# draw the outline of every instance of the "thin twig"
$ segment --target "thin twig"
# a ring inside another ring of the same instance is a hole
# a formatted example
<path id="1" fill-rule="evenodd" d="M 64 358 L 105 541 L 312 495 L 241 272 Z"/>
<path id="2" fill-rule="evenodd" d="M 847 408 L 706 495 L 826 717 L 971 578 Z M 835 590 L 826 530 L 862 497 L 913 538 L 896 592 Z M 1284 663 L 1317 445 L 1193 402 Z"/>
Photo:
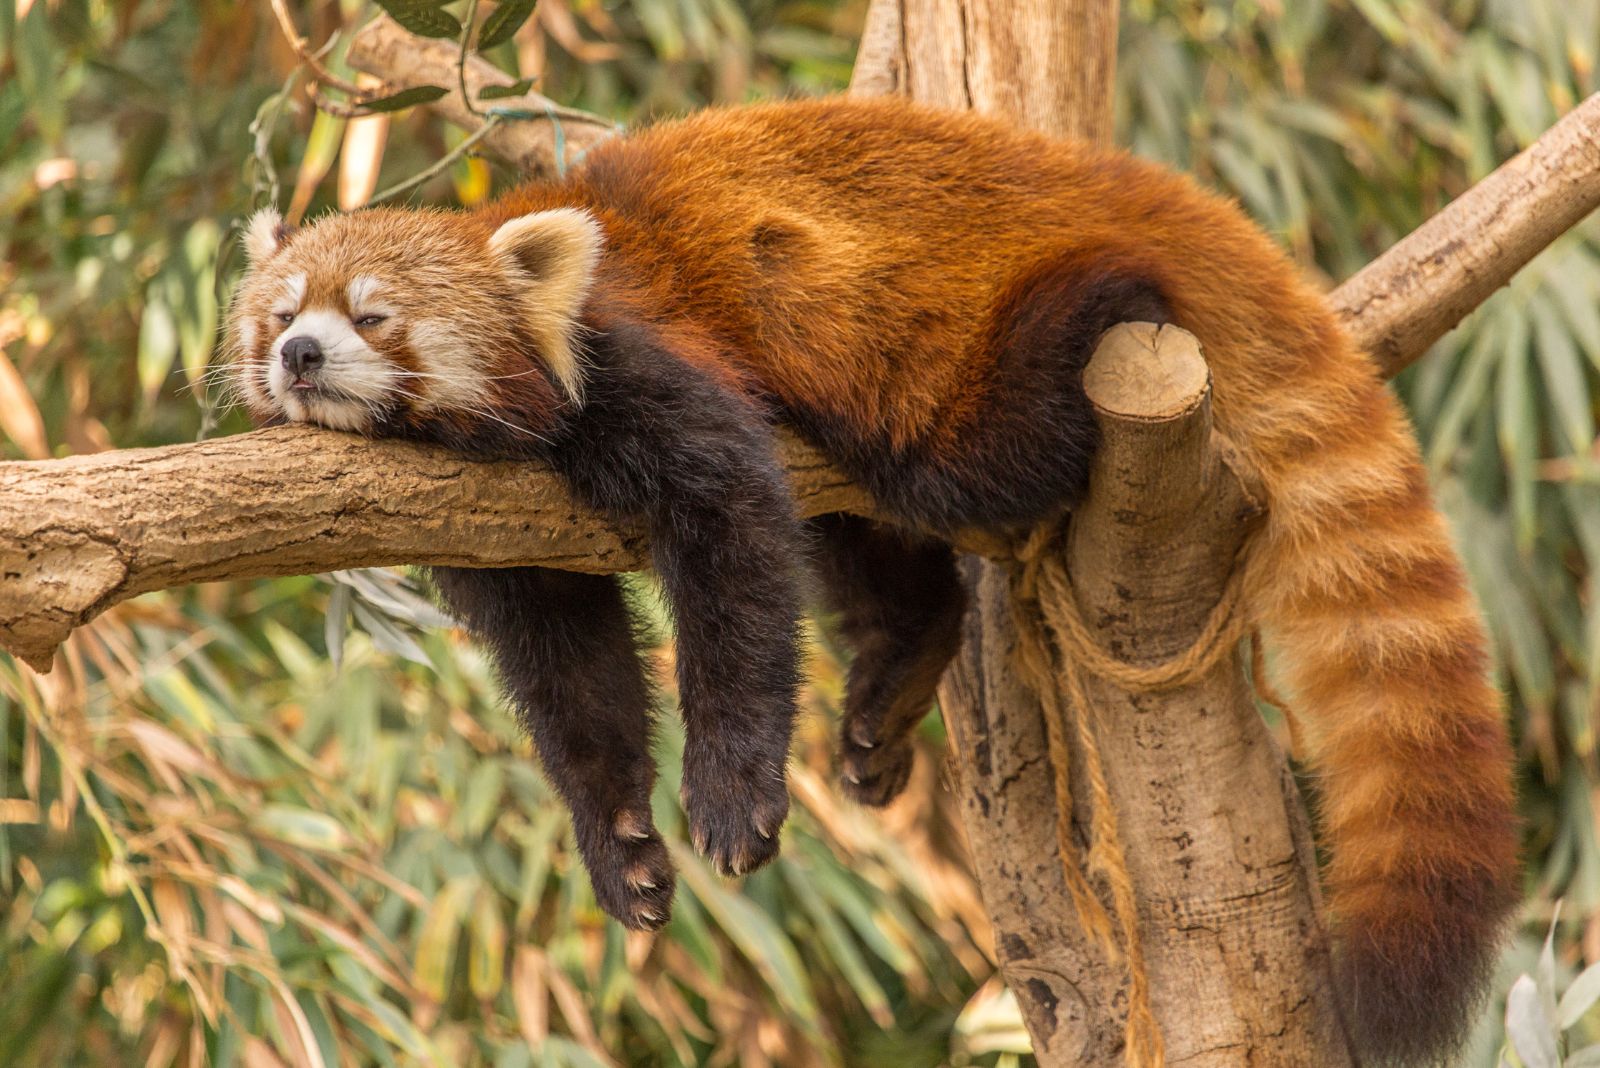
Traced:
<path id="1" fill-rule="evenodd" d="M 457 64 L 457 76 L 459 91 L 464 105 L 471 115 L 482 117 L 482 113 L 474 104 L 468 90 L 466 80 L 466 66 L 470 51 L 471 38 L 474 32 L 478 0 L 469 0 L 468 6 L 463 18 L 463 26 L 459 44 L 459 50 Z"/>
<path id="2" fill-rule="evenodd" d="M 384 113 L 365 108 L 364 104 L 359 100 L 349 103 L 334 101 L 325 96 L 316 85 L 308 85 L 307 90 L 316 108 L 338 118 L 353 119 L 366 117 Z M 370 93 L 368 99 L 378 99 L 379 93 Z"/>
<path id="3" fill-rule="evenodd" d="M 301 37 L 283 0 L 270 0 L 270 4 L 283 34 L 302 63 L 309 67 L 318 81 L 332 88 L 358 96 L 363 93 L 361 87 L 333 73 L 324 66 L 317 55 L 308 49 L 306 38 Z"/>
<path id="4" fill-rule="evenodd" d="M 471 134 L 458 146 L 425 170 L 374 195 L 367 203 L 376 204 L 398 195 L 426 182 L 444 171 L 467 153 L 499 124 L 501 117 L 497 115 L 489 115 L 483 126 Z"/>

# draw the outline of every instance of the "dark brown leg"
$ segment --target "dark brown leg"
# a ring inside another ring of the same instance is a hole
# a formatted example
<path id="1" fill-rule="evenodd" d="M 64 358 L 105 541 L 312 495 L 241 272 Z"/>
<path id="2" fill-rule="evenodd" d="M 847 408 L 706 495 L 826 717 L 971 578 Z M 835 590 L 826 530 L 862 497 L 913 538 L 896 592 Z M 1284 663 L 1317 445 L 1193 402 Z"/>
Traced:
<path id="1" fill-rule="evenodd" d="M 844 717 L 840 730 L 841 774 L 846 792 L 860 803 L 881 807 L 902 791 L 911 772 L 913 752 L 908 735 L 933 704 L 936 685 L 958 648 L 966 599 L 951 548 L 941 543 L 912 537 L 892 528 L 853 516 L 829 515 L 811 522 L 820 549 L 818 566 L 830 607 L 838 614 L 838 629 L 855 654 L 848 675 Z"/>

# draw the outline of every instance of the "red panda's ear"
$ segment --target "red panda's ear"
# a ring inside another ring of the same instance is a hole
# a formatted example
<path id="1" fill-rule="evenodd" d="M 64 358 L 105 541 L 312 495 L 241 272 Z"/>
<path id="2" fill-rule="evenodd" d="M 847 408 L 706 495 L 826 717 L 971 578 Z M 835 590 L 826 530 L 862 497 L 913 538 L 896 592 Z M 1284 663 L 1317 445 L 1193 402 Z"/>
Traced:
<path id="1" fill-rule="evenodd" d="M 572 207 L 526 214 L 503 223 L 489 239 L 489 249 L 502 258 L 511 273 L 529 282 L 524 299 L 525 316 L 552 371 L 575 401 L 581 396 L 582 370 L 571 340 L 578 315 L 590 288 L 604 238 L 599 223 L 589 212 Z"/>
<path id="2" fill-rule="evenodd" d="M 541 301 L 565 306 L 568 313 L 575 314 L 579 303 L 587 291 L 603 241 L 602 229 L 592 215 L 580 209 L 563 208 L 532 213 L 509 220 L 500 226 L 489 240 L 490 249 L 506 258 L 515 269 L 537 285 Z"/>
<path id="3" fill-rule="evenodd" d="M 265 208 L 259 210 L 251 216 L 245 231 L 244 246 L 250 266 L 258 266 L 273 255 L 294 229 L 285 224 L 281 215 L 275 208 Z"/>

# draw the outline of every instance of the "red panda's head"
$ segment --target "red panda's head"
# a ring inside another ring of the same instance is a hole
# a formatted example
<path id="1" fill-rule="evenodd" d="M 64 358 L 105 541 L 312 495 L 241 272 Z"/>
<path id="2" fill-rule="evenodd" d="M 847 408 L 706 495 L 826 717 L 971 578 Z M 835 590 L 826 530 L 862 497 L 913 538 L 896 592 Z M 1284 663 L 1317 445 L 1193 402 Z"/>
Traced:
<path id="1" fill-rule="evenodd" d="M 538 424 L 562 403 L 579 403 L 584 382 L 576 320 L 594 273 L 602 239 L 598 223 L 581 209 L 559 209 L 525 214 L 493 229 L 468 214 L 382 208 L 325 218 L 298 229 L 287 228 L 274 210 L 258 212 L 244 237 L 249 266 L 229 308 L 228 339 L 238 394 L 257 420 L 303 422 L 359 432 L 376 432 L 387 426 L 442 421 L 464 426 L 514 406 L 520 419 Z"/>

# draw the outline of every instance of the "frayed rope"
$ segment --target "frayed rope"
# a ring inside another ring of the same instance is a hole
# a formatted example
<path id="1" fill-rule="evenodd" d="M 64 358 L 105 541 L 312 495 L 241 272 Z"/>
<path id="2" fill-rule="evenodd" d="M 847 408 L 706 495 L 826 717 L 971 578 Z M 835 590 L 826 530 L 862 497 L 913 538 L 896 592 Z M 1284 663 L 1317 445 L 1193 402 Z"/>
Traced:
<path id="1" fill-rule="evenodd" d="M 1223 592 L 1193 644 L 1177 656 L 1154 665 L 1134 665 L 1111 656 L 1099 645 L 1080 614 L 1056 526 L 1040 526 L 1017 550 L 1010 586 L 1012 611 L 1018 635 L 1017 666 L 1043 706 L 1057 814 L 1056 837 L 1065 878 L 1080 924 L 1100 945 L 1110 960 L 1124 960 L 1128 971 L 1129 1009 L 1125 1027 L 1125 1064 L 1130 1068 L 1163 1068 L 1164 1043 L 1151 1008 L 1149 983 L 1138 926 L 1137 903 L 1097 742 L 1100 715 L 1083 688 L 1086 673 L 1136 693 L 1158 693 L 1198 682 L 1234 651 L 1251 627 L 1244 605 L 1243 567 L 1235 564 Z M 1069 722 L 1075 731 L 1087 776 L 1092 805 L 1087 866 L 1079 861 L 1072 835 L 1072 798 L 1066 732 Z M 1099 873 L 1108 884 L 1115 923 L 1089 884 L 1087 872 Z M 1258 658 L 1254 681 L 1259 689 L 1266 685 Z"/>

